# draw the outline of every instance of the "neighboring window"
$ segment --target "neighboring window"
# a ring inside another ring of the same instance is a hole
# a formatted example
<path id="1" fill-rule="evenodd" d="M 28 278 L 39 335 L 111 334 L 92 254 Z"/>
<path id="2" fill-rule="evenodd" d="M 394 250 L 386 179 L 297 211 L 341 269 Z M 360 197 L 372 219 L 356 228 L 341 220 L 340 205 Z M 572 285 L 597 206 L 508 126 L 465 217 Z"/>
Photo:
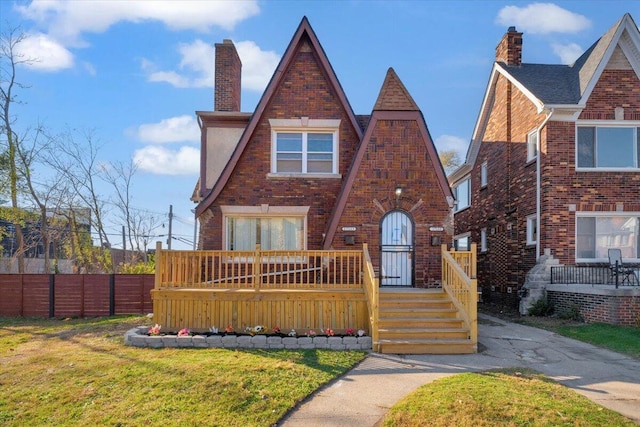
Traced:
<path id="1" fill-rule="evenodd" d="M 486 161 L 482 163 L 481 168 L 481 187 L 483 187 L 487 186 L 488 170 L 488 161 L 487 163 Z"/>
<path id="2" fill-rule="evenodd" d="M 536 215 L 529 215 L 526 220 L 526 231 L 527 245 L 533 245 L 537 244 L 538 236 L 537 224 Z"/>
<path id="3" fill-rule="evenodd" d="M 640 168 L 640 133 L 637 127 L 629 127 L 577 126 L 577 168 L 585 168 L 636 169 Z"/>
<path id="4" fill-rule="evenodd" d="M 604 215 L 590 216 L 586 214 L 578 215 L 576 223 L 576 259 L 583 262 L 594 261 L 607 261 L 609 248 L 621 248 L 623 258 L 640 259 L 640 214 L 631 215 L 627 214 L 621 215 Z"/>
<path id="5" fill-rule="evenodd" d="M 470 249 L 471 242 L 470 237 L 470 233 L 467 233 L 454 237 L 454 246 L 455 250 L 460 251 L 469 251 Z"/>
<path id="6" fill-rule="evenodd" d="M 224 250 L 253 251 L 258 244 L 262 250 L 304 250 L 306 246 L 306 219 L 309 207 L 305 206 L 291 207 L 263 205 L 259 206 L 221 206 L 224 228 Z"/>
<path id="7" fill-rule="evenodd" d="M 300 119 L 270 119 L 272 134 L 272 150 L 271 173 L 276 174 L 338 175 L 338 155 L 339 151 L 338 142 L 338 131 L 340 120 L 315 120 L 304 117 Z"/>
<path id="8" fill-rule="evenodd" d="M 481 228 L 480 239 L 480 248 L 481 252 L 486 252 L 487 250 L 487 230 L 488 229 L 484 228 L 482 230 Z"/>
<path id="9" fill-rule="evenodd" d="M 538 147 L 538 135 L 537 131 L 532 131 L 527 136 L 527 161 L 533 160 L 537 157 Z"/>
<path id="10" fill-rule="evenodd" d="M 466 208 L 470 206 L 471 199 L 470 195 L 471 181 L 470 177 L 466 179 L 459 183 L 454 189 L 454 193 L 457 203 L 455 209 L 456 212 Z"/>

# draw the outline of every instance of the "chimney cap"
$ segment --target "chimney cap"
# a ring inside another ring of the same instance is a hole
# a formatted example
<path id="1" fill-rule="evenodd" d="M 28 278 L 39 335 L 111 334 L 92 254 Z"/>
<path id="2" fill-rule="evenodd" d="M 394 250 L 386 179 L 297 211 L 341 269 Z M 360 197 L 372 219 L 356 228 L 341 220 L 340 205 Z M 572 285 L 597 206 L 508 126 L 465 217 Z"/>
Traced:
<path id="1" fill-rule="evenodd" d="M 231 39 L 223 39 L 223 44 L 233 44 L 233 43 Z M 513 28 L 515 28 L 514 26 Z"/>
<path id="2" fill-rule="evenodd" d="M 508 32 L 517 32 L 516 29 L 516 27 L 515 26 L 511 26 L 508 28 Z"/>

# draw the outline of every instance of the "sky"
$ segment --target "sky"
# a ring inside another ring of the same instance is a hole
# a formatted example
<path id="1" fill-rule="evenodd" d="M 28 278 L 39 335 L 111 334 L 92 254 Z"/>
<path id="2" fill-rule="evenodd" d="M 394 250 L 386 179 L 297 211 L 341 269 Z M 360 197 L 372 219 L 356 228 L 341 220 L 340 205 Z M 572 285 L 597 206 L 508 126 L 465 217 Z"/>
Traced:
<path id="1" fill-rule="evenodd" d="M 173 206 L 173 249 L 191 249 L 194 235 L 194 204 L 189 200 L 199 175 L 199 132 L 195 111 L 213 111 L 214 44 L 233 39 L 242 62 L 242 111 L 253 111 L 303 16 L 307 16 L 356 114 L 370 114 L 388 69 L 392 66 L 422 111 L 438 150 L 456 150 L 464 160 L 493 64 L 496 46 L 510 25 L 524 33 L 522 60 L 527 63 L 570 64 L 627 12 L 640 23 L 640 1 L 595 0 L 542 2 L 514 1 L 384 1 L 188 0 L 60 0 L 22 1 L 0 0 L 0 32 L 17 26 L 30 37 L 21 46 L 21 55 L 38 60 L 17 69 L 18 80 L 29 87 L 18 92 L 22 103 L 14 107 L 18 129 L 41 123 L 52 132 L 68 129 L 91 129 L 102 147 L 101 162 L 134 161 L 139 167 L 133 186 L 134 207 L 163 219 L 164 227 L 155 231 L 166 248 L 169 206 Z M 111 230 L 116 237 L 122 226 L 113 222 Z"/>

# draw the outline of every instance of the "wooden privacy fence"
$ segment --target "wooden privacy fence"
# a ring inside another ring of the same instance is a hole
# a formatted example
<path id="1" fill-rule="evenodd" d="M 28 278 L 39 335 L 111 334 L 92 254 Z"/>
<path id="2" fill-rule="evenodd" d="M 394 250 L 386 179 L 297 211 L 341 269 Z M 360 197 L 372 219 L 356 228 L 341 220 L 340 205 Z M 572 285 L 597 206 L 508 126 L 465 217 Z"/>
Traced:
<path id="1" fill-rule="evenodd" d="M 477 344 L 477 336 L 478 332 L 477 321 L 477 302 L 478 298 L 476 268 L 476 244 L 471 244 L 471 251 L 448 251 L 446 245 L 442 245 L 441 249 L 442 261 L 442 288 L 451 296 L 452 300 L 464 322 L 465 326 L 469 328 L 471 341 Z"/>
<path id="2" fill-rule="evenodd" d="M 151 291 L 154 283 L 154 275 L 90 274 L 92 275 L 74 274 L 1 274 L 0 279 L 0 316 L 45 317 L 65 317 L 106 316 L 120 314 L 145 314 L 152 311 Z"/>
<path id="3" fill-rule="evenodd" d="M 365 259 L 363 250 L 336 251 L 263 251 L 258 248 L 254 251 L 164 251 L 159 243 L 156 249 L 156 285 L 152 292 L 154 321 L 170 331 L 186 327 L 195 330 L 206 330 L 213 326 L 223 329 L 229 325 L 238 331 L 259 324 L 271 328 L 277 326 L 285 330 L 325 329 L 330 327 L 335 330 L 351 328 L 370 331 L 372 318 L 363 286 L 365 271 Z M 368 272 L 374 271 L 370 266 Z"/>

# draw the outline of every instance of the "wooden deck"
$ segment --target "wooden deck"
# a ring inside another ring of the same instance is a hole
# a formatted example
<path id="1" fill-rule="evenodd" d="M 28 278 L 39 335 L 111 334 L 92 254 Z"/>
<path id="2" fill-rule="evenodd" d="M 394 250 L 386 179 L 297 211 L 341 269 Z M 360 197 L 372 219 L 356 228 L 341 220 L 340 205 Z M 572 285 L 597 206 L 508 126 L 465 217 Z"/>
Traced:
<path id="1" fill-rule="evenodd" d="M 372 337 L 374 351 L 389 353 L 472 353 L 477 351 L 477 298 L 475 276 L 475 247 L 469 252 L 449 252 L 443 247 L 443 274 L 442 289 L 431 290 L 408 288 L 379 289 L 366 244 L 358 251 L 255 251 L 247 252 L 225 251 L 164 251 L 159 244 L 155 252 L 157 265 L 155 287 L 152 293 L 154 308 L 154 321 L 167 330 L 187 329 L 204 332 L 213 326 L 222 330 L 231 326 L 236 332 L 259 324 L 271 329 L 277 326 L 283 331 L 295 329 L 299 332 L 331 328 L 338 334 L 349 328 L 362 329 Z"/>

